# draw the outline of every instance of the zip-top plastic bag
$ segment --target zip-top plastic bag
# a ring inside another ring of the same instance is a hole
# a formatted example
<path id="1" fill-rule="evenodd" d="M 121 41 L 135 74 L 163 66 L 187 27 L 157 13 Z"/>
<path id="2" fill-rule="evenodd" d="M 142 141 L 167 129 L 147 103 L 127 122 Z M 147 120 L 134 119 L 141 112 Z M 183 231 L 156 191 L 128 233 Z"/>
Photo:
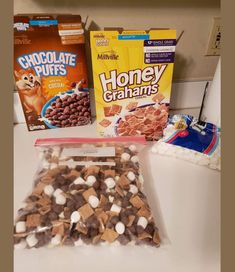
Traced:
<path id="1" fill-rule="evenodd" d="M 140 168 L 138 154 L 146 143 L 144 137 L 116 137 L 112 138 L 64 138 L 38 139 L 35 144 L 40 152 L 40 164 L 31 194 L 26 198 L 24 207 L 19 210 L 14 230 L 14 242 L 16 248 L 36 248 L 44 246 L 51 247 L 62 245 L 73 245 L 115 243 L 124 245 L 145 244 L 158 247 L 160 243 L 159 232 L 154 220 L 153 215 L 143 190 L 143 179 Z"/>
<path id="2" fill-rule="evenodd" d="M 155 153 L 172 156 L 177 158 L 186 160 L 193 163 L 206 166 L 212 169 L 220 170 L 221 166 L 220 159 L 220 128 L 219 128 L 213 124 L 200 121 L 196 118 L 192 116 L 188 115 L 173 115 L 169 117 L 167 128 L 164 129 L 164 137 L 152 146 L 152 152 Z"/>

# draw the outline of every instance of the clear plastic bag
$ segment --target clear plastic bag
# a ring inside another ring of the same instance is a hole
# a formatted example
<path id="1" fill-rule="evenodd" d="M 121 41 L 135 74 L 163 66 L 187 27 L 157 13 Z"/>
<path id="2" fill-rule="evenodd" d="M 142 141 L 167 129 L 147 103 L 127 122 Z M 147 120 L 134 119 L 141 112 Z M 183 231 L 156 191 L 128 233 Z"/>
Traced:
<path id="1" fill-rule="evenodd" d="M 145 244 L 158 247 L 160 243 L 159 232 L 154 220 L 153 215 L 143 190 L 143 179 L 140 168 L 138 154 L 146 143 L 144 137 L 115 137 L 113 138 L 66 138 L 38 139 L 35 145 L 39 149 L 40 159 L 40 165 L 36 175 L 32 192 L 25 200 L 25 206 L 19 210 L 14 229 L 14 242 L 16 248 L 38 248 L 44 246 L 51 247 L 65 245 L 72 245 L 76 246 L 87 244 L 117 243 L 122 245 L 133 244 Z"/>
<path id="2" fill-rule="evenodd" d="M 205 166 L 216 170 L 220 170 L 221 166 L 220 153 L 220 129 L 216 126 L 210 123 L 202 122 L 192 116 L 186 115 L 173 115 L 169 117 L 168 124 L 164 131 L 164 137 L 152 146 L 152 152 L 164 155 L 170 156 L 189 161 L 196 164 Z"/>

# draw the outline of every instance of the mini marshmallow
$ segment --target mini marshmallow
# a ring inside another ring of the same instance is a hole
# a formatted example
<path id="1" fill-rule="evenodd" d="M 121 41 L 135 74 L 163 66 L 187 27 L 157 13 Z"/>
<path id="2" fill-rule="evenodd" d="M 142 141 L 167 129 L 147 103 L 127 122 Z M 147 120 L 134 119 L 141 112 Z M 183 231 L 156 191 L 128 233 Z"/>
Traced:
<path id="1" fill-rule="evenodd" d="M 125 153 L 124 152 L 121 156 L 121 161 L 125 161 L 123 162 L 128 161 L 129 161 L 131 156 L 129 155 L 131 154 Z"/>
<path id="2" fill-rule="evenodd" d="M 129 148 L 129 150 L 133 152 L 137 151 L 137 147 L 134 145 L 130 145 Z"/>
<path id="3" fill-rule="evenodd" d="M 19 249 L 25 249 L 27 245 L 27 244 L 25 240 L 21 240 L 20 243 L 14 245 L 14 247 L 16 250 Z"/>
<path id="4" fill-rule="evenodd" d="M 109 197 L 109 202 L 113 203 L 114 199 L 114 197 L 109 195 L 108 199 Z"/>
<path id="5" fill-rule="evenodd" d="M 44 232 L 49 228 L 46 226 L 42 227 L 44 226 L 37 226 L 37 232 Z"/>
<path id="6" fill-rule="evenodd" d="M 41 150 L 39 153 L 39 156 L 38 156 L 40 160 L 43 160 L 44 158 L 44 151 Z"/>
<path id="7" fill-rule="evenodd" d="M 64 192 L 60 189 L 58 188 L 54 191 L 53 196 L 56 197 L 62 193 Z"/>
<path id="8" fill-rule="evenodd" d="M 55 147 L 54 146 L 53 151 L 51 155 L 53 157 L 59 157 L 60 152 L 60 148 L 59 147 Z"/>
<path id="9" fill-rule="evenodd" d="M 115 229 L 117 233 L 121 235 L 122 234 L 125 232 L 125 225 L 120 221 L 115 225 Z"/>
<path id="10" fill-rule="evenodd" d="M 88 203 L 92 206 L 90 207 L 97 208 L 99 204 L 99 200 L 96 196 L 93 195 L 89 196 L 88 201 Z"/>
<path id="11" fill-rule="evenodd" d="M 73 243 L 75 244 L 73 245 L 77 246 L 81 246 L 85 244 L 82 240 L 83 239 L 79 239 Z"/>
<path id="12" fill-rule="evenodd" d="M 117 240 L 114 241 L 114 243 L 113 241 L 111 245 L 115 247 L 118 246 L 120 246 L 121 245 L 119 241 Z"/>
<path id="13" fill-rule="evenodd" d="M 16 233 L 24 233 L 26 230 L 26 225 L 25 221 L 20 221 L 16 223 Z"/>
<path id="14" fill-rule="evenodd" d="M 51 244 L 57 246 L 55 245 L 59 245 L 61 241 L 61 235 L 60 234 L 56 234 L 51 240 Z"/>
<path id="15" fill-rule="evenodd" d="M 148 223 L 148 220 L 144 217 L 139 217 L 137 224 L 139 226 L 143 227 L 145 229 Z"/>
<path id="16" fill-rule="evenodd" d="M 54 190 L 53 186 L 51 185 L 46 185 L 44 188 L 44 193 L 49 196 L 51 196 L 53 194 Z"/>
<path id="17" fill-rule="evenodd" d="M 130 246 L 135 246 L 135 242 L 136 241 L 132 240 L 127 244 Z"/>
<path id="18" fill-rule="evenodd" d="M 117 200 L 116 202 L 116 206 L 117 205 L 121 207 L 122 202 L 120 201 L 122 200 Z"/>
<path id="19" fill-rule="evenodd" d="M 96 177 L 91 175 L 92 176 L 88 176 L 86 182 L 87 185 L 92 186 L 96 181 Z"/>
<path id="20" fill-rule="evenodd" d="M 61 212 L 59 215 L 59 218 L 64 219 L 65 218 L 64 213 L 65 212 Z"/>
<path id="21" fill-rule="evenodd" d="M 42 166 L 44 169 L 48 169 L 50 167 L 50 163 L 48 161 L 44 161 L 42 162 Z"/>
<path id="22" fill-rule="evenodd" d="M 135 163 L 139 162 L 139 160 L 138 156 L 132 156 L 131 159 L 132 162 Z"/>
<path id="23" fill-rule="evenodd" d="M 104 180 L 104 182 L 107 186 L 110 190 L 111 189 L 115 187 L 116 183 L 114 179 L 112 178 L 108 178 Z"/>
<path id="24" fill-rule="evenodd" d="M 139 177 L 139 181 L 142 185 L 144 182 L 144 180 L 142 175 L 140 173 Z"/>
<path id="25" fill-rule="evenodd" d="M 130 184 L 130 187 L 129 192 L 131 192 L 133 194 L 137 194 L 138 193 L 138 189 L 137 186 L 136 186 L 132 184 Z"/>
<path id="26" fill-rule="evenodd" d="M 78 211 L 74 211 L 71 215 L 70 218 L 72 223 L 77 223 L 80 219 L 81 217 L 79 212 Z"/>
<path id="27" fill-rule="evenodd" d="M 58 164 L 54 163 L 51 163 L 50 168 L 50 169 L 54 169 L 58 167 Z"/>
<path id="28" fill-rule="evenodd" d="M 117 213 L 120 213 L 121 209 L 121 207 L 115 204 L 114 203 L 111 207 L 110 211 Z"/>
<path id="29" fill-rule="evenodd" d="M 130 181 L 134 181 L 136 177 L 134 173 L 131 171 L 129 171 L 127 175 L 127 177 Z"/>
<path id="30" fill-rule="evenodd" d="M 56 204 L 60 205 L 64 205 L 66 203 L 66 199 L 65 196 L 61 195 L 63 194 L 58 194 L 60 195 L 57 195 L 55 200 Z"/>
<path id="31" fill-rule="evenodd" d="M 38 239 L 36 238 L 35 234 L 31 234 L 27 236 L 26 241 L 29 247 L 33 247 L 38 243 Z"/>
<path id="32" fill-rule="evenodd" d="M 83 178 L 79 177 L 75 179 L 73 183 L 76 185 L 81 184 L 85 184 L 85 180 Z"/>
<path id="33" fill-rule="evenodd" d="M 118 181 L 120 178 L 120 176 L 115 176 L 115 180 Z"/>
<path id="34" fill-rule="evenodd" d="M 106 246 L 109 245 L 109 242 L 107 241 L 103 241 L 99 244 L 102 246 Z"/>

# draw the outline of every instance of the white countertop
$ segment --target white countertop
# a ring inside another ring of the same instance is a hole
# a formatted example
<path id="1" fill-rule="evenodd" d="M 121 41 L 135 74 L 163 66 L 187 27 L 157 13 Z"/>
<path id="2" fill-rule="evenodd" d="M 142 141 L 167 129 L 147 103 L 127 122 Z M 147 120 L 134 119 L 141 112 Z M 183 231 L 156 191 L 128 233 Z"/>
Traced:
<path id="1" fill-rule="evenodd" d="M 152 154 L 147 146 L 143 159 L 145 163 L 145 175 L 146 193 L 155 215 L 161 232 L 164 238 L 166 231 L 170 241 L 155 249 L 147 247 L 129 246 L 112 247 L 106 246 L 96 247 L 92 246 L 76 247 L 65 247 L 50 249 L 14 250 L 14 272 L 73 272 L 77 271 L 86 272 L 111 272 L 123 272 L 127 271 L 144 272 L 156 271 L 163 272 L 220 272 L 220 175 L 218 171 L 212 170 L 183 161 L 168 157 Z M 32 132 L 28 132 L 25 124 L 15 125 L 14 133 L 14 214 L 20 208 L 22 201 L 30 191 L 32 184 L 32 179 L 38 165 L 37 152 L 34 146 L 35 139 L 41 137 L 96 137 L 95 124 L 83 127 Z M 160 210 L 158 205 L 160 202 Z"/>

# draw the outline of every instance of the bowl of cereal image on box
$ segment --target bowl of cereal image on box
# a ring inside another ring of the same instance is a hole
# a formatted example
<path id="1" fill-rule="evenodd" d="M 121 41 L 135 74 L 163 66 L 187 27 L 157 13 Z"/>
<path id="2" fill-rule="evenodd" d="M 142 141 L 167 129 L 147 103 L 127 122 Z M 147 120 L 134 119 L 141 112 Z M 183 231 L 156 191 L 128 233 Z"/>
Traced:
<path id="1" fill-rule="evenodd" d="M 168 117 L 168 113 L 169 103 L 151 103 L 149 104 L 142 105 L 125 112 L 122 116 L 117 119 L 115 126 L 115 134 L 118 136 L 125 136 L 144 135 L 147 140 L 157 140 L 161 138 L 163 134 L 163 130 L 167 123 Z"/>
<path id="2" fill-rule="evenodd" d="M 41 113 L 42 119 L 46 125 L 50 128 L 70 127 L 77 126 L 85 125 L 91 122 L 90 104 L 89 97 L 89 89 L 84 87 L 81 91 L 70 90 L 63 93 L 58 94 L 50 99 L 43 107 Z"/>

